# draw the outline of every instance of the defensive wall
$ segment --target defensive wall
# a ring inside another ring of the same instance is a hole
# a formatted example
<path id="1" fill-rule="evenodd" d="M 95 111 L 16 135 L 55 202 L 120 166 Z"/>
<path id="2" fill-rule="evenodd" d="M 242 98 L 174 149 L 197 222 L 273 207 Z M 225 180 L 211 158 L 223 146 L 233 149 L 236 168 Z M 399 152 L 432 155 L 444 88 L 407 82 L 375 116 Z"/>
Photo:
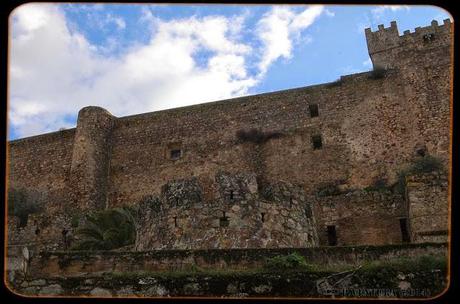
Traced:
<path id="1" fill-rule="evenodd" d="M 324 233 L 326 226 L 341 226 L 338 239 L 345 244 L 374 243 L 378 244 L 399 242 L 401 237 L 399 219 L 410 217 L 405 199 L 392 194 L 382 195 L 351 194 L 340 198 L 316 199 L 318 189 L 327 184 L 334 184 L 348 194 L 382 180 L 392 183 L 396 181 L 398 171 L 422 152 L 440 158 L 447 168 L 449 162 L 452 26 L 448 19 L 441 26 L 436 23 L 399 36 L 395 22 L 388 28 L 380 27 L 377 31 L 365 30 L 369 53 L 374 66 L 374 71 L 344 76 L 335 82 L 150 113 L 117 118 L 99 107 L 86 107 L 80 111 L 76 128 L 12 141 L 8 143 L 9 187 L 31 189 L 47 193 L 46 212 L 50 218 L 61 217 L 63 222 L 57 227 L 58 220 L 39 231 L 48 229 L 48 233 L 32 234 L 24 238 L 58 239 L 63 226 L 69 226 L 72 213 L 98 210 L 124 205 L 135 205 L 151 197 L 161 197 L 167 213 L 162 215 L 163 221 L 146 234 L 146 239 L 163 226 L 168 236 L 176 214 L 186 209 L 178 209 L 165 196 L 164 186 L 178 181 L 193 179 L 200 196 L 192 199 L 194 207 L 209 213 L 210 223 L 232 210 L 234 204 L 226 203 L 222 188 L 221 171 L 233 176 L 251 176 L 259 192 L 274 184 L 283 183 L 302 188 L 305 197 L 299 210 L 312 203 L 317 225 L 317 236 L 310 236 L 305 230 L 305 244 L 325 244 L 327 237 Z M 146 240 L 150 247 L 187 248 L 194 236 L 180 235 L 181 242 Z M 448 192 L 444 182 L 443 190 L 436 192 L 441 202 L 424 214 L 423 220 L 434 221 L 429 216 L 448 213 L 435 208 L 445 208 L 444 199 Z M 270 204 L 252 197 L 256 211 L 252 211 L 249 221 L 239 221 L 241 225 L 256 226 L 254 221 Z M 266 237 L 266 243 L 254 243 L 246 247 L 270 246 Z M 40 220 L 28 222 L 29 230 L 40 224 Z M 227 246 L 245 247 L 239 240 Z M 412 227 L 418 227 L 417 220 L 407 219 Z M 212 241 L 219 246 L 226 248 L 225 242 Z M 222 205 L 213 207 L 212 203 L 220 200 Z M 248 187 L 248 194 L 259 195 Z M 435 227 L 430 230 L 447 230 L 443 228 Z M 282 211 L 275 207 L 270 213 Z M 9 220 L 14 231 L 14 219 Z M 359 232 L 354 227 L 364 227 Z"/>

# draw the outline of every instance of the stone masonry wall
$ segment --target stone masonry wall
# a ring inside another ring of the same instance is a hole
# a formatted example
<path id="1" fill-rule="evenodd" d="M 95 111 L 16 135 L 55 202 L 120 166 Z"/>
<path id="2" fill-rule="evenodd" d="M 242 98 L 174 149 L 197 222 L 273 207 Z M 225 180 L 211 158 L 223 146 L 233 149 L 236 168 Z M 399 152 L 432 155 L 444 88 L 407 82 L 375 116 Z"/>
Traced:
<path id="1" fill-rule="evenodd" d="M 48 134 L 35 136 L 28 138 L 13 141 L 8 143 L 8 187 L 11 188 L 33 190 L 43 193 L 47 198 L 46 210 L 50 213 L 54 213 L 62 210 L 62 204 L 65 200 L 67 183 L 69 176 L 72 158 L 72 153 L 74 142 L 75 129 L 70 129 Z"/>
<path id="2" fill-rule="evenodd" d="M 84 108 L 80 113 L 77 128 L 13 141 L 9 143 L 9 187 L 23 187 L 45 192 L 49 195 L 47 206 L 48 214 L 66 214 L 78 209 L 82 211 L 137 204 L 146 197 L 162 197 L 162 187 L 172 181 L 195 179 L 201 190 L 202 205 L 195 203 L 189 205 L 197 212 L 222 212 L 217 205 L 222 204 L 229 213 L 233 205 L 222 202 L 217 174 L 222 171 L 232 174 L 255 174 L 255 180 L 269 184 L 283 182 L 300 186 L 307 195 L 313 195 L 323 183 L 335 183 L 346 189 L 361 189 L 371 184 L 377 179 L 387 179 L 389 183 L 396 181 L 398 170 L 411 159 L 418 147 L 424 146 L 429 154 L 441 158 L 447 167 L 449 156 L 450 98 L 452 62 L 451 53 L 452 41 L 451 24 L 445 20 L 443 25 L 433 24 L 399 36 L 395 22 L 387 29 L 380 25 L 377 32 L 366 30 L 369 52 L 375 67 L 383 65 L 389 68 L 385 73 L 367 72 L 345 76 L 336 82 L 138 115 L 116 118 L 103 109 L 95 107 Z M 350 232 L 347 243 L 355 243 L 352 236 L 366 242 L 395 242 L 399 229 L 382 214 L 394 211 L 383 206 L 370 204 L 368 214 L 377 214 L 356 221 L 375 227 L 378 236 L 373 237 L 371 232 Z M 237 133 L 254 129 L 266 134 L 279 134 L 261 141 L 241 140 Z M 278 207 L 268 207 L 262 199 L 255 199 L 257 214 L 264 212 L 281 212 Z M 178 212 L 184 212 L 185 207 L 173 207 L 164 214 L 167 222 Z M 321 136 L 322 148 L 313 148 L 312 136 Z M 313 118 L 308 108 L 312 105 L 318 105 L 319 115 Z M 350 210 L 335 204 L 344 213 L 354 213 L 353 204 L 348 204 Z M 249 221 L 241 224 L 254 225 L 255 212 Z M 373 206 L 381 206 L 381 212 L 372 212 Z M 264 246 L 269 246 L 269 236 L 259 236 L 267 242 Z M 214 244 L 230 246 L 228 240 Z M 379 234 L 386 229 L 391 229 L 385 237 Z M 55 232 L 63 229 L 52 222 Z M 213 207 L 211 201 L 221 202 Z"/>
<path id="3" fill-rule="evenodd" d="M 388 296 L 388 289 L 402 297 L 411 296 L 424 297 L 433 296 L 441 292 L 446 286 L 446 269 L 437 260 L 445 259 L 447 252 L 447 244 L 433 243 L 398 245 L 307 248 L 256 249 L 160 250 L 144 252 L 41 252 L 31 257 L 28 264 L 28 274 L 24 277 L 21 256 L 22 248 L 8 250 L 8 285 L 11 290 L 22 295 L 63 296 L 115 296 L 119 297 L 136 296 L 144 297 L 161 296 L 235 296 L 239 297 L 252 296 L 302 296 L 306 297 L 331 296 L 322 289 L 349 275 L 353 271 L 337 273 L 339 268 L 355 269 L 372 261 L 379 261 L 378 268 L 362 267 L 363 272 L 353 272 L 353 281 L 345 280 L 339 285 L 333 284 L 334 288 L 380 288 Z M 267 258 L 285 256 L 294 252 L 302 255 L 309 264 L 319 266 L 317 271 L 294 270 L 278 272 L 262 271 Z M 391 267 L 389 262 L 402 260 L 419 261 L 420 265 L 400 265 Z M 422 257 L 431 261 L 430 265 L 422 264 Z"/>
<path id="4" fill-rule="evenodd" d="M 407 198 L 411 232 L 411 238 L 413 242 L 431 242 L 435 241 L 444 242 L 447 240 L 449 228 L 448 183 L 446 176 L 440 173 L 432 173 L 428 174 L 415 175 L 407 177 Z"/>
<path id="5" fill-rule="evenodd" d="M 83 276 L 92 273 L 116 272 L 120 273 L 133 272 L 189 271 L 194 267 L 204 270 L 230 269 L 235 270 L 248 270 L 262 267 L 268 258 L 290 254 L 295 252 L 303 256 L 309 264 L 321 265 L 325 268 L 347 265 L 361 265 L 368 261 L 378 260 L 383 261 L 398 258 L 412 258 L 424 255 L 447 256 L 447 243 L 427 243 L 425 244 L 408 244 L 404 245 L 331 247 L 311 248 L 219 249 L 187 250 L 160 250 L 136 252 L 118 252 L 112 251 L 90 252 L 39 252 L 30 259 L 29 278 L 34 279 L 61 276 L 65 277 L 76 276 Z"/>
<path id="6" fill-rule="evenodd" d="M 170 249 L 240 248 L 314 247 L 318 245 L 315 221 L 311 203 L 306 200 L 305 194 L 302 190 L 291 185 L 274 185 L 265 193 L 265 197 L 259 197 L 257 182 L 254 175 L 241 173 L 235 175 L 220 171 L 216 176 L 216 180 L 219 186 L 219 194 L 217 199 L 211 200 L 204 200 L 200 186 L 196 178 L 174 181 L 164 185 L 161 198 L 150 197 L 140 205 L 140 217 L 135 250 Z"/>
<path id="7" fill-rule="evenodd" d="M 402 239 L 399 218 L 407 218 L 406 205 L 402 196 L 388 191 L 355 191 L 344 194 L 321 197 L 317 197 L 315 203 L 318 225 L 317 229 L 321 246 L 328 246 L 328 239 L 327 226 L 335 226 L 336 231 L 337 243 L 340 246 L 362 244 L 398 244 L 402 243 Z"/>
<path id="8" fill-rule="evenodd" d="M 111 151 L 111 133 L 113 124 L 115 118 L 104 109 L 97 107 L 86 107 L 79 111 L 77 126 L 74 141 L 76 143 L 73 150 L 72 161 L 69 183 L 69 192 L 71 196 L 69 203 L 74 208 L 86 210 L 102 210 L 106 208 L 107 204 L 107 194 L 108 174 Z"/>

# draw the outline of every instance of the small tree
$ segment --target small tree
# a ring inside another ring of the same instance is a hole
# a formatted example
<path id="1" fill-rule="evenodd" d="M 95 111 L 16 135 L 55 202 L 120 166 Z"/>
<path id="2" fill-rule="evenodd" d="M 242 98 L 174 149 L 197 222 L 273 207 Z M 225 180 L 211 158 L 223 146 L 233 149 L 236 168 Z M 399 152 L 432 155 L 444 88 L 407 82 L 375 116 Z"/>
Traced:
<path id="1" fill-rule="evenodd" d="M 136 236 L 135 221 L 132 208 L 127 207 L 121 207 L 102 211 L 89 215 L 81 228 L 77 229 L 76 234 L 82 239 L 76 245 L 72 247 L 72 250 L 110 250 L 133 244 L 135 241 Z"/>
<path id="2" fill-rule="evenodd" d="M 260 130 L 253 128 L 252 129 L 246 130 L 239 130 L 236 132 L 236 136 L 239 140 L 241 142 L 250 142 L 258 144 L 263 143 L 264 143 L 273 138 L 277 138 L 281 137 L 282 134 L 279 132 L 273 132 L 275 131 L 268 132 L 264 132 Z"/>
<path id="3" fill-rule="evenodd" d="M 411 164 L 407 168 L 403 169 L 398 172 L 398 180 L 395 186 L 397 192 L 401 193 L 401 194 L 405 192 L 406 182 L 406 177 L 410 175 L 417 174 L 429 173 L 435 171 L 444 171 L 444 167 L 440 159 L 430 155 L 426 155 L 424 156 L 413 160 Z"/>
<path id="4" fill-rule="evenodd" d="M 298 270 L 302 270 L 309 269 L 310 267 L 303 256 L 297 252 L 295 252 L 288 255 L 282 255 L 284 256 L 278 255 L 267 259 L 264 265 L 264 269 L 271 271 L 275 271 Z"/>
<path id="5" fill-rule="evenodd" d="M 19 227 L 24 227 L 27 225 L 29 214 L 37 213 L 43 210 L 43 206 L 44 198 L 43 194 L 37 191 L 27 190 L 23 188 L 10 188 L 8 191 L 8 196 L 7 200 L 8 204 L 8 216 L 17 216 L 19 219 Z"/>
<path id="6" fill-rule="evenodd" d="M 371 72 L 369 76 L 370 79 L 380 79 L 385 77 L 387 73 L 387 71 L 384 67 L 376 66 Z"/>

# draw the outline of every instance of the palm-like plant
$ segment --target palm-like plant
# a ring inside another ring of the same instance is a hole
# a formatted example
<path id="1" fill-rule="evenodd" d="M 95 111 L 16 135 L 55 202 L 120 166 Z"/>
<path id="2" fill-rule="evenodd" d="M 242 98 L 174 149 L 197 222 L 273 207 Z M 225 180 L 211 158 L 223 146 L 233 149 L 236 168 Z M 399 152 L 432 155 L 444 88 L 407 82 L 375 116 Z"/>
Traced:
<path id="1" fill-rule="evenodd" d="M 74 250 L 109 250 L 118 248 L 129 245 L 134 243 L 136 236 L 135 221 L 132 210 L 128 207 L 122 207 L 101 211 L 88 216 L 83 226 L 77 230 L 77 234 L 81 239 L 76 245 L 71 248 Z"/>

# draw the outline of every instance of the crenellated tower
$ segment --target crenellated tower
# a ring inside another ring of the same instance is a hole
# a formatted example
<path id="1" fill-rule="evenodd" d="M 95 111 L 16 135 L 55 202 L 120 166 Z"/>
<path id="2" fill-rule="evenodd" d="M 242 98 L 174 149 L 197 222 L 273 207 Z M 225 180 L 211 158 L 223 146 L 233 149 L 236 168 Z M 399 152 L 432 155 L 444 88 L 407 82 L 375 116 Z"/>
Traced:
<path id="1" fill-rule="evenodd" d="M 453 32 L 453 24 L 450 19 L 445 19 L 441 25 L 434 19 L 429 26 L 415 28 L 414 33 L 407 29 L 400 37 L 396 22 L 392 20 L 390 27 L 386 28 L 382 25 L 378 25 L 378 30 L 373 32 L 368 27 L 365 31 L 369 54 L 375 69 L 381 68 L 394 70 L 402 86 L 394 92 L 401 96 L 401 100 L 406 108 L 407 115 L 411 115 L 411 127 L 417 131 L 418 144 L 426 147 L 428 153 L 442 159 L 447 167 L 449 158 L 449 139 L 450 121 L 446 119 L 433 119 L 433 117 L 450 117 L 450 106 L 449 102 L 451 91 L 450 80 L 452 76 Z"/>
<path id="2" fill-rule="evenodd" d="M 411 32 L 407 29 L 400 37 L 396 21 L 392 21 L 389 28 L 385 28 L 383 24 L 378 25 L 378 31 L 372 32 L 370 28 L 365 28 L 365 33 L 369 54 L 373 64 L 374 68 L 393 68 L 406 66 L 407 60 L 414 61 L 422 61 L 422 59 L 426 59 L 425 56 L 413 56 L 415 51 L 419 54 L 430 53 L 434 49 L 438 49 L 443 46 L 450 47 L 452 36 L 451 37 L 452 25 L 450 19 L 445 19 L 440 26 L 436 20 L 432 21 L 430 26 L 415 28 L 415 32 Z M 427 61 L 423 60 L 424 64 L 432 64 L 432 60 Z"/>

